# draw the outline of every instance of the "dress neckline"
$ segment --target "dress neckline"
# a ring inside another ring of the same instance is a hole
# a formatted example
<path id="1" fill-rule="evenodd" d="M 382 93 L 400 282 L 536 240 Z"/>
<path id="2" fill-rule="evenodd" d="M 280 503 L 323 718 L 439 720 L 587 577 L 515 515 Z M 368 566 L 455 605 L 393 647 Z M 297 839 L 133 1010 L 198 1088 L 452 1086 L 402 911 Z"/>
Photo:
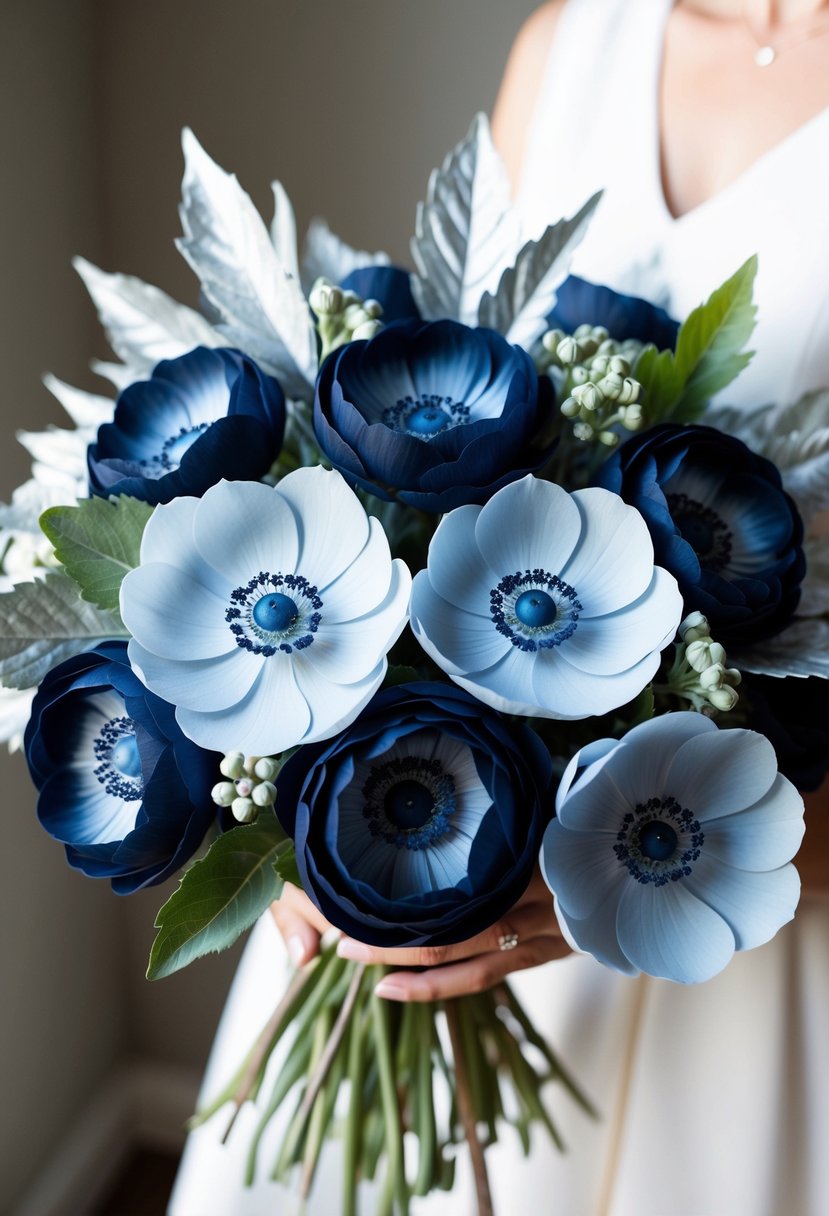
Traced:
<path id="1" fill-rule="evenodd" d="M 738 194 L 776 158 L 785 154 L 815 127 L 820 125 L 829 115 L 829 106 L 824 107 L 766 150 L 721 188 L 686 211 L 676 214 L 671 209 L 667 199 L 662 169 L 662 143 L 663 121 L 661 98 L 665 45 L 668 24 L 676 0 L 668 0 L 658 30 L 651 83 L 652 107 L 652 128 L 649 141 L 650 150 L 649 169 L 654 185 L 653 192 L 662 224 L 667 228 L 678 229 L 705 214 L 715 205 L 727 202 L 733 195 Z"/>

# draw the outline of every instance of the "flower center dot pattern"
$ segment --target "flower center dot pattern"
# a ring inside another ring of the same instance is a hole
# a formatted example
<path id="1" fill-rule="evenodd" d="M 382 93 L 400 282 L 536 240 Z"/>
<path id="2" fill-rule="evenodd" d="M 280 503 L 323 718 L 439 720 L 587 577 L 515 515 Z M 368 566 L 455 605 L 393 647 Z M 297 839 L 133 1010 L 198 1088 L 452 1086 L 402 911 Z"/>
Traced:
<path id="1" fill-rule="evenodd" d="M 728 526 L 716 512 L 684 494 L 676 493 L 665 496 L 673 520 L 682 537 L 696 553 L 703 568 L 716 573 L 728 568 L 732 551 L 732 535 Z"/>
<path id="2" fill-rule="evenodd" d="M 238 646 L 254 654 L 270 657 L 280 652 L 290 654 L 295 650 L 302 650 L 311 645 L 322 618 L 320 613 L 323 603 L 315 587 L 300 575 L 260 572 L 246 585 L 235 589 L 231 594 L 231 605 L 225 610 L 225 618 Z"/>
<path id="3" fill-rule="evenodd" d="M 373 835 L 400 849 L 419 850 L 432 846 L 451 829 L 449 819 L 456 807 L 455 784 L 451 776 L 445 772 L 439 761 L 416 756 L 394 758 L 382 764 L 373 766 L 362 790 L 364 801 L 363 814 Z"/>
<path id="4" fill-rule="evenodd" d="M 526 652 L 558 646 L 575 632 L 582 607 L 574 588 L 556 575 L 539 568 L 504 576 L 490 594 L 490 612 L 496 629 L 510 640 L 513 645 Z"/>
<path id="5" fill-rule="evenodd" d="M 113 718 L 106 722 L 94 742 L 93 749 L 96 764 L 94 775 L 103 786 L 107 794 L 125 801 L 134 801 L 141 797 L 143 789 L 140 755 L 135 735 L 136 725 L 131 718 L 124 716 Z"/>
<path id="6" fill-rule="evenodd" d="M 661 886 L 688 876 L 692 871 L 692 863 L 699 858 L 705 836 L 698 821 L 672 797 L 653 797 L 624 815 L 614 851 L 619 861 L 625 865 L 633 878 L 640 883 Z"/>
<path id="7" fill-rule="evenodd" d="M 456 426 L 463 425 L 469 420 L 470 410 L 468 405 L 454 401 L 452 397 L 445 397 L 434 394 L 424 394 L 417 398 L 407 396 L 385 410 L 382 419 L 383 423 L 394 430 L 428 442 L 436 436 Z"/>

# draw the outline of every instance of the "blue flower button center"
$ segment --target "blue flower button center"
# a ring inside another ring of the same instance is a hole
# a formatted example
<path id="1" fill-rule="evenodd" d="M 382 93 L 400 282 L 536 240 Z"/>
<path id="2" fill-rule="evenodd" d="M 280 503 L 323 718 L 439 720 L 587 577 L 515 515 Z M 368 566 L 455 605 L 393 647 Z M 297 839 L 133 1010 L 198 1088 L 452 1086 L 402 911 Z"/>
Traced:
<path id="1" fill-rule="evenodd" d="M 396 783 L 386 792 L 383 805 L 386 817 L 397 828 L 406 831 L 422 827 L 429 822 L 435 809 L 433 793 L 421 782 L 409 778 Z"/>
<path id="2" fill-rule="evenodd" d="M 666 861 L 675 853 L 678 843 L 678 837 L 676 831 L 668 824 L 659 820 L 653 820 L 644 824 L 639 831 L 639 848 L 643 856 L 653 861 Z"/>
<path id="3" fill-rule="evenodd" d="M 110 765 L 125 777 L 135 779 L 141 777 L 141 760 L 135 735 L 124 735 L 113 747 L 109 757 Z"/>
<path id="4" fill-rule="evenodd" d="M 516 600 L 514 609 L 515 615 L 522 624 L 531 628 L 543 628 L 549 626 L 555 621 L 557 614 L 557 605 L 553 598 L 545 591 L 538 589 L 533 589 L 522 593 Z"/>
<path id="5" fill-rule="evenodd" d="M 295 602 L 289 597 L 278 592 L 274 592 L 259 599 L 253 607 L 252 616 L 255 623 L 262 630 L 271 633 L 277 633 L 287 630 L 297 618 L 298 612 Z"/>
<path id="6" fill-rule="evenodd" d="M 418 436 L 431 436 L 446 428 L 449 421 L 446 414 L 442 409 L 432 405 L 424 405 L 411 412 L 405 419 L 405 428 L 411 433 Z"/>

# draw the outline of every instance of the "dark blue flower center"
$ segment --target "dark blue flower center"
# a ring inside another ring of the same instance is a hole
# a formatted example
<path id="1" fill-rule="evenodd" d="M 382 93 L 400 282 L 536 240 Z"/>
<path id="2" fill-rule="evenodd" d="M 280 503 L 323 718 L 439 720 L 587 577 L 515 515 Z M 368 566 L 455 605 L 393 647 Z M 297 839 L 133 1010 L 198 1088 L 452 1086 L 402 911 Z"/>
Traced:
<path id="1" fill-rule="evenodd" d="M 574 588 L 556 575 L 537 567 L 505 576 L 490 593 L 490 613 L 496 629 L 522 650 L 530 652 L 559 645 L 575 632 L 582 607 Z"/>
<path id="2" fill-rule="evenodd" d="M 715 573 L 727 567 L 731 558 L 732 544 L 732 535 L 728 526 L 715 511 L 683 493 L 671 493 L 666 495 L 666 501 L 673 521 L 681 536 L 695 552 L 703 568 Z"/>
<path id="3" fill-rule="evenodd" d="M 672 797 L 653 797 L 624 815 L 614 848 L 615 855 L 639 883 L 660 886 L 690 875 L 693 863 L 699 858 L 704 835 L 699 822 Z"/>
<path id="4" fill-rule="evenodd" d="M 515 615 L 522 624 L 534 628 L 543 628 L 553 623 L 557 615 L 557 607 L 554 599 L 547 592 L 540 589 L 535 589 L 521 593 L 515 603 Z"/>
<path id="5" fill-rule="evenodd" d="M 470 411 L 468 406 L 451 398 L 433 394 L 426 394 L 415 398 L 407 396 L 385 410 L 382 417 L 383 423 L 395 431 L 428 441 L 444 431 L 467 422 Z"/>
<path id="6" fill-rule="evenodd" d="M 668 824 L 660 820 L 653 820 L 644 824 L 639 830 L 639 847 L 644 857 L 654 861 L 664 861 L 673 856 L 679 840 L 676 831 Z"/>
<path id="7" fill-rule="evenodd" d="M 225 612 L 225 618 L 238 645 L 249 652 L 269 657 L 281 652 L 289 654 L 312 644 L 322 618 L 320 611 L 324 604 L 316 588 L 300 575 L 260 572 L 246 585 L 235 589 L 231 594 L 231 603 Z"/>
<path id="8" fill-rule="evenodd" d="M 384 797 L 384 810 L 387 818 L 391 824 L 404 830 L 410 830 L 423 827 L 431 818 L 435 807 L 433 794 L 429 788 L 420 781 L 413 779 L 404 779 L 390 787 Z"/>
<path id="9" fill-rule="evenodd" d="M 293 624 L 298 614 L 295 602 L 289 597 L 283 594 L 274 592 L 259 599 L 254 605 L 252 613 L 254 622 L 264 631 L 273 633 L 285 631 Z"/>
<path id="10" fill-rule="evenodd" d="M 433 845 L 450 830 L 450 816 L 456 808 L 455 783 L 438 761 L 418 756 L 402 756 L 372 766 L 362 791 L 364 802 L 363 813 L 372 834 L 399 848 L 419 850 Z"/>
<path id="11" fill-rule="evenodd" d="M 96 763 L 93 773 L 109 795 L 127 801 L 133 801 L 142 797 L 143 783 L 141 772 L 141 760 L 135 733 L 137 724 L 127 716 L 110 718 L 100 731 L 93 745 L 93 752 Z"/>

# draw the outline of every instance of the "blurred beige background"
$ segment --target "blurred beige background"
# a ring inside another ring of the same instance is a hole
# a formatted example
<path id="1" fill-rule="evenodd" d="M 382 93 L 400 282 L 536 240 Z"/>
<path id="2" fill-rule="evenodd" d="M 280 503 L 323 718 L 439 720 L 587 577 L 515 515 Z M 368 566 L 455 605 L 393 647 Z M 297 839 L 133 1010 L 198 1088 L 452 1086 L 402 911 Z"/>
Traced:
<path id="1" fill-rule="evenodd" d="M 423 196 L 429 171 L 465 133 L 476 110 L 490 110 L 512 37 L 535 3 L 520 0 L 174 0 L 0 0 L 0 334 L 3 343 L 0 448 L 0 500 L 27 476 L 28 458 L 13 440 L 15 428 L 63 424 L 63 413 L 39 382 L 45 371 L 101 393 L 107 389 L 86 370 L 89 358 L 108 354 L 92 308 L 69 263 L 77 252 L 107 269 L 131 272 L 194 304 L 194 280 L 174 249 L 181 168 L 179 129 L 189 123 L 214 159 L 237 175 L 269 220 L 271 178 L 280 178 L 294 202 L 301 230 L 313 214 L 323 214 L 337 233 L 359 248 L 380 248 L 405 261 L 416 201 Z M 174 1143 L 199 1078 L 238 953 L 202 960 L 185 973 L 152 985 L 143 979 L 155 912 L 169 892 L 160 887 L 125 899 L 66 868 L 61 849 L 38 828 L 24 761 L 0 754 L 3 818 L 0 854 L 0 1211 L 29 1216 L 84 1212 L 117 1156 L 135 1136 Z"/>

